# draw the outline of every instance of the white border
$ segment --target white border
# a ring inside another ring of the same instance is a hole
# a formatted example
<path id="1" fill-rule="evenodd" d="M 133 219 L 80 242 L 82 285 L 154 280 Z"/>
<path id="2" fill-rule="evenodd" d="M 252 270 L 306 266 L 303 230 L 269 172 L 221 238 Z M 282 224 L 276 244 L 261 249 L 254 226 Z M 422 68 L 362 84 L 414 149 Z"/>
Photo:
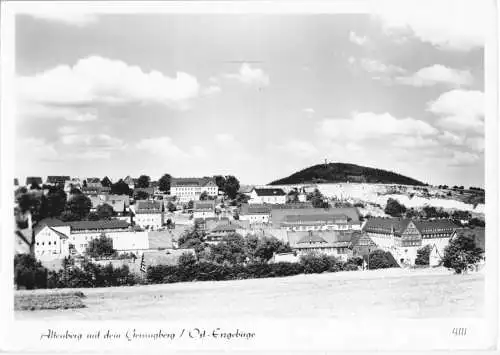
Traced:
<path id="1" fill-rule="evenodd" d="M 498 138 L 500 134 L 498 120 L 498 34 L 496 26 L 498 15 L 496 7 L 485 20 L 489 23 L 485 57 L 486 135 L 486 200 L 487 231 L 486 304 L 487 310 L 485 319 L 438 319 L 416 320 L 391 320 L 372 323 L 367 320 L 356 322 L 344 320 L 319 324 L 305 320 L 275 321 L 263 320 L 248 326 L 258 330 L 262 338 L 250 344 L 232 344 L 240 349 L 253 350 L 274 350 L 292 347 L 288 350 L 350 350 L 354 346 L 362 350 L 401 350 L 405 349 L 422 350 L 434 348 L 441 349 L 480 349 L 487 343 L 498 345 L 498 257 L 499 253 L 498 232 Z M 0 269 L 0 280 L 3 286 L 1 293 L 0 314 L 4 328 L 0 333 L 0 349 L 40 350 L 37 334 L 48 326 L 39 322 L 15 322 L 13 317 L 12 262 L 13 241 L 11 237 L 14 226 L 12 211 L 13 150 L 15 138 L 15 111 L 12 86 L 14 82 L 15 64 L 14 40 L 15 36 L 14 14 L 39 11 L 64 12 L 69 11 L 97 13 L 208 13 L 246 14 L 251 13 L 282 14 L 359 13 L 371 13 L 382 5 L 388 6 L 388 1 L 343 1 L 330 2 L 322 1 L 200 2 L 56 2 L 29 2 L 3 3 L 1 23 L 1 149 L 1 232 L 0 247 L 2 254 Z M 128 327 L 127 322 L 72 322 L 65 327 L 93 328 L 105 326 Z M 469 327 L 471 334 L 466 340 L 458 340 L 449 336 L 450 329 L 462 325 Z M 230 324 L 226 321 L 200 321 L 208 326 Z M 220 349 L 222 344 L 205 344 L 203 350 Z M 171 321 L 161 326 L 193 326 L 178 322 L 174 325 Z M 170 346 L 162 344 L 162 350 L 176 350 Z M 136 352 L 144 349 L 144 344 L 133 348 Z M 72 350 L 82 351 L 85 347 L 81 344 Z M 186 344 L 188 348 L 202 350 L 197 346 Z M 118 352 L 120 347 L 115 344 L 111 348 Z M 494 8 L 494 1 L 490 0 L 489 5 Z M 98 350 L 103 351 L 106 347 L 99 346 Z M 222 346 L 227 351 L 232 347 Z M 238 326 L 245 325 L 243 320 Z M 387 339 L 393 339 L 388 345 Z M 86 350 L 96 349 L 92 346 Z"/>

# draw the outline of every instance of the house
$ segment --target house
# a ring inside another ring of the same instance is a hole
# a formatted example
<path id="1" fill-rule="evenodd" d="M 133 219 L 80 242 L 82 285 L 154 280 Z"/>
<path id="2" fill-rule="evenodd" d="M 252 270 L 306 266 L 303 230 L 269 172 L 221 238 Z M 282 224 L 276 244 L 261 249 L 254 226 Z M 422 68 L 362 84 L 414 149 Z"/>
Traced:
<path id="1" fill-rule="evenodd" d="M 156 230 L 162 227 L 164 223 L 164 214 L 162 201 L 139 200 L 135 203 L 133 211 L 134 215 L 133 219 L 136 225 L 146 229 Z"/>
<path id="2" fill-rule="evenodd" d="M 41 187 L 43 183 L 43 182 L 41 177 L 27 177 L 26 180 L 26 185 L 28 188 L 32 185 L 37 185 Z"/>
<path id="3" fill-rule="evenodd" d="M 93 239 L 98 237 L 103 233 L 113 240 L 113 248 L 119 251 L 133 251 L 149 249 L 147 232 L 134 231 L 130 226 L 130 224 L 123 221 L 115 220 L 83 221 L 63 222 L 56 219 L 46 219 L 39 222 L 35 232 L 35 256 L 39 259 L 49 259 L 62 258 L 68 255 L 80 254 L 84 254 L 89 242 Z"/>
<path id="4" fill-rule="evenodd" d="M 135 189 L 134 187 L 134 194 L 138 192 L 143 192 L 148 194 L 149 198 L 152 198 L 154 194 L 155 190 L 154 187 L 140 188 L 136 187 Z"/>
<path id="5" fill-rule="evenodd" d="M 87 186 L 87 187 L 82 186 L 81 190 L 83 194 L 88 195 L 86 196 L 95 195 L 103 195 L 108 194 L 111 192 L 111 188 L 109 187 L 104 186 L 98 187 L 91 187 Z"/>
<path id="6" fill-rule="evenodd" d="M 214 218 L 215 216 L 215 201 L 209 200 L 207 201 L 194 201 L 193 206 L 193 218 L 204 218 L 202 219 L 209 218 Z"/>
<path id="7" fill-rule="evenodd" d="M 74 178 L 70 180 L 66 180 L 64 183 L 64 191 L 68 194 L 69 194 L 71 190 L 75 188 L 81 190 L 83 186 L 83 185 L 80 179 L 78 178 Z"/>
<path id="8" fill-rule="evenodd" d="M 268 224 L 270 219 L 271 211 L 271 207 L 267 205 L 261 204 L 242 204 L 239 214 L 239 220 L 243 221 L 247 221 L 251 224 Z"/>
<path id="9" fill-rule="evenodd" d="M 360 230 L 361 226 L 360 215 L 358 209 L 354 207 L 334 208 L 323 208 L 301 207 L 305 204 L 298 203 L 298 208 L 284 208 L 272 205 L 271 214 L 271 221 L 273 228 L 287 228 L 291 230 L 314 230 L 322 229 L 345 230 Z"/>
<path id="10" fill-rule="evenodd" d="M 375 217 L 367 220 L 362 230 L 368 235 L 379 248 L 390 252 L 401 265 L 413 265 L 415 261 L 417 250 L 426 245 L 435 245 L 438 253 L 442 255 L 450 240 L 456 232 L 457 226 L 449 220 L 417 220 L 397 218 L 381 218 Z"/>
<path id="11" fill-rule="evenodd" d="M 272 204 L 285 204 L 287 196 L 283 189 L 279 188 L 253 188 L 250 194 L 250 199 L 248 202 L 251 204 L 265 204 L 263 203 Z"/>
<path id="12" fill-rule="evenodd" d="M 180 202 L 184 202 L 195 201 L 200 199 L 200 195 L 204 192 L 209 196 L 213 198 L 218 197 L 218 187 L 215 182 L 213 178 L 205 177 L 203 178 L 172 178 L 171 183 L 170 194 L 177 197 Z"/>
<path id="13" fill-rule="evenodd" d="M 230 223 L 230 219 L 226 217 L 210 217 L 206 218 L 195 218 L 194 220 L 194 224 L 196 228 L 202 231 L 206 231 L 211 230 L 217 226 L 219 224 L 228 224 Z"/>
<path id="14" fill-rule="evenodd" d="M 223 222 L 218 224 L 213 228 L 209 231 L 205 238 L 205 242 L 211 244 L 220 242 L 223 238 L 233 234 L 245 235 L 247 229 L 236 221 L 229 221 L 229 223 L 225 223 Z"/>
<path id="15" fill-rule="evenodd" d="M 348 233 L 340 231 L 291 231 L 287 233 L 288 241 L 292 250 L 296 251 L 299 256 L 311 253 L 324 254 L 337 257 L 344 261 L 345 261 L 352 255 L 352 251 L 350 248 L 353 233 Z"/>
<path id="16" fill-rule="evenodd" d="M 353 256 L 365 257 L 369 255 L 374 250 L 378 249 L 377 244 L 369 237 L 367 233 L 358 232 L 353 234 L 350 247 L 352 251 Z"/>
<path id="17" fill-rule="evenodd" d="M 86 187 L 91 188 L 101 188 L 103 187 L 100 179 L 95 177 L 91 177 L 86 179 Z"/>
<path id="18" fill-rule="evenodd" d="M 65 186 L 65 182 L 69 180 L 71 180 L 70 176 L 48 176 L 46 182 L 47 185 L 63 187 Z"/>

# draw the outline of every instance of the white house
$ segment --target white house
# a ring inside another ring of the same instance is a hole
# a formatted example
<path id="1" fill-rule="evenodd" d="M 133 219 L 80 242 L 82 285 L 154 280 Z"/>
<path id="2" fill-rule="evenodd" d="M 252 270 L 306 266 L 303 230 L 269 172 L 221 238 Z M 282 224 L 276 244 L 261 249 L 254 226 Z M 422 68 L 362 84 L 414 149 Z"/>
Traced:
<path id="1" fill-rule="evenodd" d="M 215 202 L 213 201 L 194 201 L 193 206 L 193 217 L 194 219 L 201 218 L 205 219 L 206 218 L 211 218 L 215 217 Z"/>
<path id="2" fill-rule="evenodd" d="M 352 255 L 352 251 L 350 247 L 353 234 L 352 232 L 328 231 L 310 231 L 298 232 L 292 231 L 287 233 L 288 241 L 291 247 L 299 256 L 312 253 L 315 254 L 324 254 L 337 257 L 338 258 L 345 261 Z"/>
<path id="3" fill-rule="evenodd" d="M 286 204 L 286 193 L 280 188 L 254 188 L 250 194 L 250 199 L 247 203 L 254 204 L 265 204 L 263 203 L 272 204 Z"/>
<path id="4" fill-rule="evenodd" d="M 268 224 L 271 213 L 271 209 L 269 206 L 257 204 L 242 204 L 239 214 L 239 220 L 244 221 L 249 221 L 250 224 Z"/>
<path id="5" fill-rule="evenodd" d="M 35 256 L 39 259 L 51 259 L 62 258 L 71 254 L 84 254 L 89 243 L 93 239 L 97 238 L 103 233 L 113 240 L 113 248 L 121 252 L 144 250 L 149 248 L 149 244 L 147 232 L 138 232 L 131 229 L 129 224 L 123 221 L 115 220 L 86 221 L 64 222 L 53 219 L 41 221 L 41 225 L 35 235 Z"/>
<path id="6" fill-rule="evenodd" d="M 171 181 L 170 195 L 176 196 L 179 202 L 183 202 L 196 201 L 200 199 L 200 195 L 204 192 L 209 196 L 214 198 L 218 196 L 218 187 L 215 182 L 213 178 L 172 178 Z"/>
<path id="7" fill-rule="evenodd" d="M 163 205 L 162 201 L 142 200 L 138 200 L 133 207 L 133 211 L 134 215 L 133 220 L 135 224 L 143 228 L 151 230 L 155 230 L 161 228 L 164 223 L 164 218 Z"/>

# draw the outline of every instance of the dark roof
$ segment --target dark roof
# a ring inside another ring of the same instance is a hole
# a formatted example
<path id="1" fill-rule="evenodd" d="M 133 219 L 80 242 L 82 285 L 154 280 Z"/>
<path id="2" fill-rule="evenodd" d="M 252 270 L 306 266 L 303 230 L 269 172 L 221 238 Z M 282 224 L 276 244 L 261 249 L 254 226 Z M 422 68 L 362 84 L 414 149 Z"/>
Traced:
<path id="1" fill-rule="evenodd" d="M 203 177 L 205 178 L 172 178 L 171 181 L 171 187 L 174 186 L 205 186 L 210 183 L 216 184 L 213 178 Z"/>
<path id="2" fill-rule="evenodd" d="M 63 183 L 68 180 L 71 180 L 70 176 L 48 176 L 47 179 L 47 183 Z"/>
<path id="3" fill-rule="evenodd" d="M 321 215 L 323 214 L 327 216 L 345 215 L 350 218 L 352 222 L 359 222 L 359 213 L 356 207 L 347 207 L 345 208 L 329 208 L 325 209 L 321 208 L 302 208 L 282 209 L 278 209 L 272 208 L 271 215 L 271 219 L 273 227 L 277 228 L 281 227 L 281 224 L 286 220 L 286 216 L 299 215 L 303 216 L 310 215 Z"/>
<path id="4" fill-rule="evenodd" d="M 237 230 L 238 229 L 243 229 L 245 228 L 236 222 L 232 221 L 229 222 L 231 223 L 220 223 L 213 228 L 210 232 L 233 232 Z"/>
<path id="5" fill-rule="evenodd" d="M 356 232 L 330 231 L 298 231 L 296 232 L 287 232 L 287 237 L 291 247 L 293 248 L 297 248 L 318 247 L 317 243 L 321 243 L 320 246 L 325 247 L 349 247 Z"/>
<path id="6" fill-rule="evenodd" d="M 134 192 L 138 192 L 140 191 L 145 192 L 151 195 L 152 194 L 153 194 L 155 189 L 153 188 L 155 187 L 149 187 L 145 188 L 134 188 Z"/>
<path id="7" fill-rule="evenodd" d="M 82 193 L 87 194 L 95 194 L 108 193 L 111 191 L 111 187 L 99 186 L 92 187 L 88 186 L 86 187 L 82 187 L 81 189 Z"/>
<path id="8" fill-rule="evenodd" d="M 194 201 L 193 208 L 193 210 L 213 210 L 215 207 L 215 202 L 213 201 Z"/>
<path id="9" fill-rule="evenodd" d="M 351 246 L 354 247 L 377 247 L 377 244 L 365 233 L 354 233 L 351 240 Z"/>
<path id="10" fill-rule="evenodd" d="M 347 222 L 348 218 L 346 215 L 342 214 L 337 215 L 323 214 L 318 214 L 316 215 L 289 215 L 285 216 L 284 223 L 297 223 L 304 222 L 302 223 L 313 222 L 337 223 Z"/>
<path id="11" fill-rule="evenodd" d="M 308 243 L 327 243 L 323 238 L 316 234 L 310 233 L 300 238 L 297 242 L 297 244 Z"/>
<path id="12" fill-rule="evenodd" d="M 444 219 L 440 220 L 414 220 L 402 218 L 383 218 L 375 217 L 367 220 L 363 230 L 367 232 L 383 233 L 390 234 L 393 230 L 395 235 L 401 235 L 407 228 L 410 222 L 414 224 L 418 231 L 423 235 L 427 235 L 447 233 L 452 233 L 457 228 L 455 224 L 449 220 Z"/>
<path id="13" fill-rule="evenodd" d="M 130 224 L 125 221 L 119 220 L 99 220 L 97 221 L 80 221 L 66 222 L 66 225 L 70 226 L 71 230 L 80 230 L 95 229 L 99 230 L 104 229 L 119 229 L 128 228 Z"/>
<path id="14" fill-rule="evenodd" d="M 280 188 L 255 188 L 254 190 L 258 196 L 284 196 L 287 194 Z"/>
<path id="15" fill-rule="evenodd" d="M 98 178 L 88 178 L 86 179 L 87 183 L 101 183 L 101 180 Z"/>
<path id="16" fill-rule="evenodd" d="M 63 233 L 59 231 L 56 230 L 56 229 L 49 227 L 52 231 L 56 233 L 61 239 L 68 239 L 69 237 Z"/>
<path id="17" fill-rule="evenodd" d="M 140 200 L 139 199 L 136 203 L 135 212 L 138 213 L 162 212 L 162 202 L 160 201 Z"/>
<path id="18" fill-rule="evenodd" d="M 270 214 L 271 212 L 271 207 L 267 205 L 255 204 L 242 204 L 241 207 L 240 214 L 242 215 L 257 214 Z"/>
<path id="19" fill-rule="evenodd" d="M 39 184 L 37 185 L 42 185 L 43 181 L 41 177 L 27 177 L 26 180 L 26 186 L 28 186 L 34 183 Z"/>

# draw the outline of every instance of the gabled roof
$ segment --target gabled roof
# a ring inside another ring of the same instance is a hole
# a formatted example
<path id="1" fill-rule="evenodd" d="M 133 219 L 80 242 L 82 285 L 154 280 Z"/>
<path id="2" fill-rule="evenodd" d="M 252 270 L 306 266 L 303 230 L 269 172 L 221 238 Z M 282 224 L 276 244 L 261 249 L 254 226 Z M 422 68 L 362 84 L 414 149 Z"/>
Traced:
<path id="1" fill-rule="evenodd" d="M 365 233 L 354 233 L 351 240 L 351 247 L 377 247 L 377 244 Z"/>
<path id="2" fill-rule="evenodd" d="M 239 229 L 243 229 L 245 228 L 238 223 L 233 221 L 230 221 L 230 223 L 220 223 L 211 230 L 210 232 L 234 232 Z"/>
<path id="3" fill-rule="evenodd" d="M 42 185 L 43 182 L 41 177 L 27 177 L 26 180 L 26 186 L 28 186 L 34 183 L 39 184 L 37 185 Z"/>
<path id="4" fill-rule="evenodd" d="M 194 201 L 193 206 L 193 210 L 214 210 L 215 206 L 215 202 L 213 201 Z"/>
<path id="5" fill-rule="evenodd" d="M 297 244 L 310 243 L 327 243 L 323 238 L 316 234 L 310 233 L 300 238 L 297 242 Z"/>
<path id="6" fill-rule="evenodd" d="M 210 184 L 215 184 L 215 182 L 213 178 L 205 177 L 201 178 L 172 178 L 171 181 L 171 187 L 192 186 L 199 187 L 206 186 Z"/>
<path id="7" fill-rule="evenodd" d="M 255 204 L 242 204 L 241 206 L 240 215 L 249 215 L 253 214 L 264 215 L 269 215 L 271 212 L 271 207 L 267 205 Z"/>
<path id="8" fill-rule="evenodd" d="M 162 210 L 162 202 L 160 201 L 142 200 L 138 200 L 137 202 L 136 200 L 135 211 L 137 213 L 150 213 L 161 212 Z"/>
<path id="9" fill-rule="evenodd" d="M 347 222 L 348 217 L 343 214 L 336 215 L 324 214 L 320 214 L 316 215 L 289 215 L 285 216 L 284 223 L 297 223 L 302 222 L 304 223 L 311 222 L 338 223 Z"/>
<path id="10" fill-rule="evenodd" d="M 321 208 L 294 208 L 288 209 L 274 208 L 273 206 L 271 213 L 271 220 L 274 228 L 279 228 L 286 218 L 286 216 L 301 215 L 301 216 L 312 215 L 324 215 L 328 216 L 345 215 L 352 220 L 350 222 L 359 222 L 359 213 L 356 207 L 342 208 L 329 208 L 325 209 Z"/>
<path id="11" fill-rule="evenodd" d="M 101 183 L 101 180 L 99 178 L 95 178 L 96 177 L 92 178 L 88 178 L 86 179 L 87 183 Z"/>
<path id="12" fill-rule="evenodd" d="M 130 224 L 125 221 L 119 220 L 99 220 L 97 221 L 80 221 L 66 222 L 65 224 L 70 226 L 71 230 L 92 230 L 113 229 L 121 229 L 128 228 Z"/>
<path id="13" fill-rule="evenodd" d="M 52 231 L 56 233 L 60 238 L 61 239 L 68 239 L 69 237 L 63 233 L 51 227 L 49 227 Z"/>
<path id="14" fill-rule="evenodd" d="M 418 231 L 423 235 L 427 235 L 448 233 L 451 234 L 457 228 L 455 224 L 449 220 L 414 220 L 403 218 L 385 218 L 375 217 L 368 219 L 362 230 L 369 232 L 390 234 L 393 230 L 395 235 L 401 235 L 407 228 L 411 221 L 414 224 Z"/>
<path id="15" fill-rule="evenodd" d="M 286 196 L 286 193 L 280 188 L 254 188 L 253 191 L 255 191 L 258 196 L 267 196 L 265 197 L 272 196 Z"/>
<path id="16" fill-rule="evenodd" d="M 70 176 L 47 176 L 47 183 L 63 183 L 68 180 L 71 180 Z"/>
<path id="17" fill-rule="evenodd" d="M 288 242 L 292 248 L 325 247 L 325 248 L 332 247 L 349 247 L 351 243 L 352 239 L 355 234 L 352 232 L 330 231 L 299 231 L 297 232 L 287 232 Z"/>

